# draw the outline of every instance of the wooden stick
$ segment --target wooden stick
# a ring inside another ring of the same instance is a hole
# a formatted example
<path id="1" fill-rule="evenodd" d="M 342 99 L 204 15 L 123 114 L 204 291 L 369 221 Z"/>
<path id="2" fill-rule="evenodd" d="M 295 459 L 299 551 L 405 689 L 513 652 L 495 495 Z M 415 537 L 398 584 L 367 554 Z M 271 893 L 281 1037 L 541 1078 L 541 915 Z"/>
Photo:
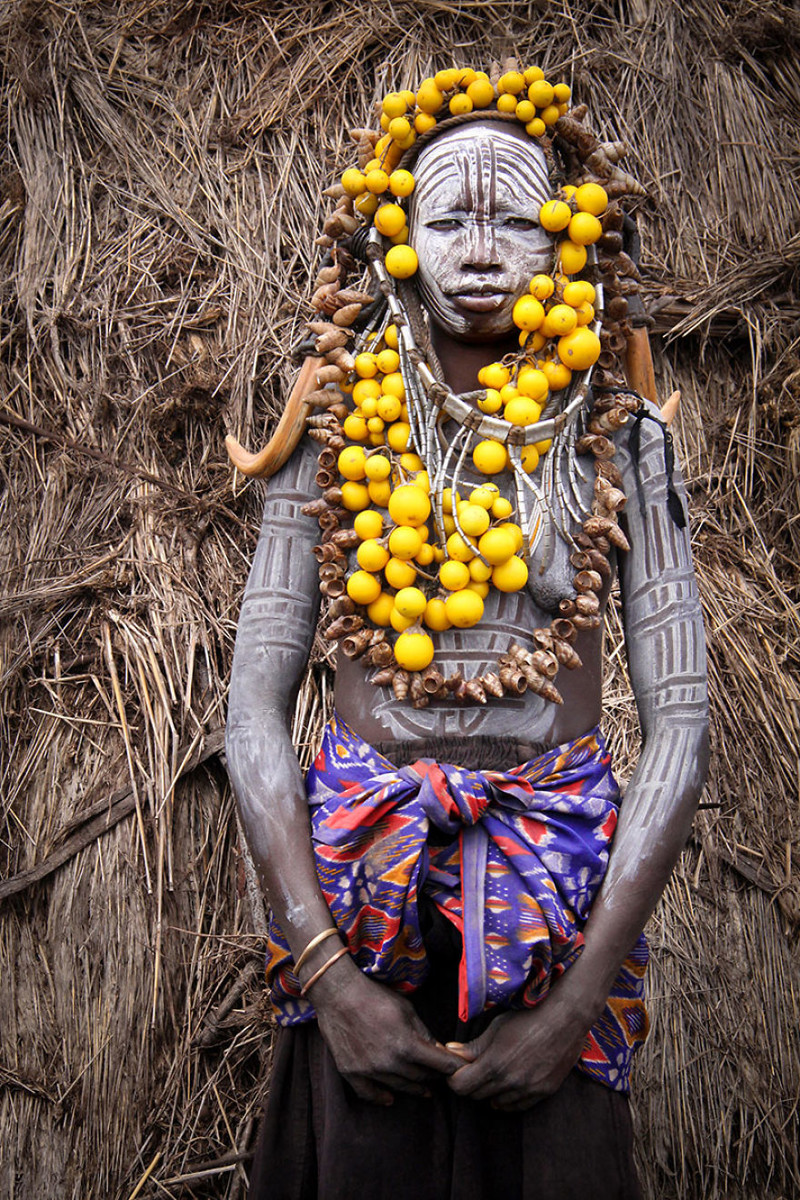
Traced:
<path id="1" fill-rule="evenodd" d="M 315 389 L 315 373 L 326 362 L 323 357 L 312 356 L 305 359 L 274 434 L 265 447 L 256 454 L 249 453 L 229 434 L 225 440 L 226 448 L 233 465 L 242 473 L 250 477 L 269 478 L 281 468 L 292 454 L 304 432 L 306 420 L 310 410 L 305 401 L 305 396 Z"/>

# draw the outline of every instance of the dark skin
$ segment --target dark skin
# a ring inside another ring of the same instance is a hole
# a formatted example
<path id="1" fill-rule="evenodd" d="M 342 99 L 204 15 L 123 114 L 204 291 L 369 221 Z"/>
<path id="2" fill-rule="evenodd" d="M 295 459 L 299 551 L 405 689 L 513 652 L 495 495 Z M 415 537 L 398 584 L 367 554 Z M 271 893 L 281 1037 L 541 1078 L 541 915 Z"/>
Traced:
<path id="1" fill-rule="evenodd" d="M 614 979 L 657 902 L 688 834 L 707 768 L 707 736 L 702 629 L 685 534 L 674 527 L 666 513 L 662 435 L 646 427 L 642 444 L 643 510 L 630 503 L 627 530 L 633 548 L 621 559 L 620 574 L 630 667 L 645 742 L 622 807 L 606 877 L 585 927 L 583 954 L 536 1008 L 500 1014 L 480 1037 L 465 1046 L 437 1044 L 407 999 L 363 975 L 349 956 L 342 957 L 314 985 L 310 993 L 322 1032 L 341 1073 L 363 1100 L 390 1105 L 395 1091 L 424 1095 L 434 1081 L 444 1079 L 455 1092 L 509 1110 L 527 1108 L 556 1091 L 578 1059 L 586 1034 L 603 1010 Z M 332 922 L 317 880 L 303 779 L 290 742 L 288 722 L 314 633 L 318 600 L 316 566 L 310 550 L 319 537 L 316 521 L 299 512 L 304 501 L 313 497 L 314 450 L 307 444 L 271 483 L 265 521 L 240 620 L 231 686 L 228 734 L 228 763 L 247 836 L 271 906 L 297 960 L 307 943 Z M 385 695 L 382 708 L 360 665 L 343 662 L 337 674 L 336 709 L 357 733 L 386 747 L 451 736 L 463 766 L 470 742 L 453 734 L 465 721 L 469 739 L 495 739 L 500 731 L 520 748 L 519 761 L 544 746 L 554 746 L 592 729 L 601 715 L 602 649 L 600 633 L 584 634 L 577 646 L 585 666 L 558 678 L 565 705 L 552 706 L 527 692 L 521 701 L 501 700 L 466 716 L 445 704 L 400 716 Z M 489 340 L 470 341 L 434 323 L 431 334 L 447 380 L 455 391 L 472 390 L 479 367 L 500 357 L 513 342 L 510 329 Z M 528 630 L 550 622 L 535 569 L 527 594 L 496 600 L 499 623 Z M 501 272 L 487 238 L 481 262 L 468 250 L 457 261 L 465 283 Z M 329 959 L 338 943 L 331 938 L 316 949 L 300 973 L 305 982 Z M 637 480 L 623 446 L 616 459 L 629 497 L 636 495 Z M 449 670 L 459 662 L 459 640 L 441 635 L 441 652 Z M 487 648 L 487 665 L 499 647 Z"/>

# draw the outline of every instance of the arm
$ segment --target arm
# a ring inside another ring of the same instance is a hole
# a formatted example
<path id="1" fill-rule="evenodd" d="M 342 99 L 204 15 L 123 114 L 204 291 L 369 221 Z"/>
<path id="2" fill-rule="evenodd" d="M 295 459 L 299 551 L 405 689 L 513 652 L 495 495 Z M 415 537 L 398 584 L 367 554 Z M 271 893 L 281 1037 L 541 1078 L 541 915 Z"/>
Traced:
<path id="1" fill-rule="evenodd" d="M 291 947 L 295 961 L 314 936 L 334 924 L 316 878 L 304 781 L 290 740 L 290 715 L 314 637 L 319 599 L 316 563 L 311 549 L 320 537 L 316 520 L 301 513 L 302 505 L 317 494 L 313 481 L 316 465 L 312 449 L 304 445 L 270 484 L 262 528 L 241 611 L 232 674 L 226 739 L 228 767 L 247 838 L 272 910 Z M 364 977 L 349 956 L 343 957 L 315 984 L 311 995 L 322 1030 L 340 1070 L 363 1098 L 389 1104 L 392 1095 L 382 1086 L 422 1092 L 424 1080 L 437 1071 L 453 1071 L 458 1061 L 435 1045 L 406 1000 Z M 319 945 L 302 969 L 305 981 L 336 951 L 335 938 Z"/>
<path id="2" fill-rule="evenodd" d="M 453 1088 L 508 1108 L 525 1107 L 555 1090 L 579 1057 L 585 1035 L 602 1011 L 616 975 L 659 899 L 687 837 L 706 776 L 708 755 L 705 653 L 701 613 L 692 566 L 688 530 L 678 530 L 668 511 L 663 436 L 655 423 L 646 420 L 642 432 L 640 470 L 644 509 L 641 513 L 635 473 L 626 449 L 617 455 L 627 496 L 626 523 L 632 550 L 621 556 L 620 578 L 629 664 L 644 742 L 639 762 L 626 790 L 606 876 L 584 930 L 585 947 L 578 961 L 553 987 L 546 1001 L 532 1011 L 505 1015 L 463 1053 L 474 1061 L 451 1078 Z M 677 473 L 674 482 L 685 505 L 683 490 Z"/>

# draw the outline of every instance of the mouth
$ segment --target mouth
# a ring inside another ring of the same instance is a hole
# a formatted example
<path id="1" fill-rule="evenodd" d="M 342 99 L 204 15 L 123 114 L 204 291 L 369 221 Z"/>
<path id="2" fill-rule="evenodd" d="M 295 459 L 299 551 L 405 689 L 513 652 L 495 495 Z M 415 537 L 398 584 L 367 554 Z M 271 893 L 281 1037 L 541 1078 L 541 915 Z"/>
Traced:
<path id="1" fill-rule="evenodd" d="M 510 293 L 489 283 L 466 288 L 450 294 L 450 299 L 455 307 L 471 312 L 486 313 L 495 311 L 503 306 L 508 300 Z"/>

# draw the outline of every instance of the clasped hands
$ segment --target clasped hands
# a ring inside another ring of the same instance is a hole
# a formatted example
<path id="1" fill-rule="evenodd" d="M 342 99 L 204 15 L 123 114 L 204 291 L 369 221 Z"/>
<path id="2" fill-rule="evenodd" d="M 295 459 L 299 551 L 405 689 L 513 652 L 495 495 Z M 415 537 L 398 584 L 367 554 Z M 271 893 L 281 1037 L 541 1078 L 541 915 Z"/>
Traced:
<path id="1" fill-rule="evenodd" d="M 394 1091 L 429 1096 L 431 1082 L 442 1076 L 456 1094 L 478 1100 L 487 1100 L 496 1108 L 510 1112 L 526 1109 L 556 1091 L 578 1059 L 588 1028 L 587 1019 L 560 998 L 557 988 L 537 1008 L 503 1013 L 478 1038 L 466 1044 L 436 1042 L 405 997 L 365 977 L 356 967 L 355 972 L 347 969 L 321 984 L 314 997 L 320 1028 L 339 1070 L 360 1098 L 377 1104 L 392 1105 Z"/>

